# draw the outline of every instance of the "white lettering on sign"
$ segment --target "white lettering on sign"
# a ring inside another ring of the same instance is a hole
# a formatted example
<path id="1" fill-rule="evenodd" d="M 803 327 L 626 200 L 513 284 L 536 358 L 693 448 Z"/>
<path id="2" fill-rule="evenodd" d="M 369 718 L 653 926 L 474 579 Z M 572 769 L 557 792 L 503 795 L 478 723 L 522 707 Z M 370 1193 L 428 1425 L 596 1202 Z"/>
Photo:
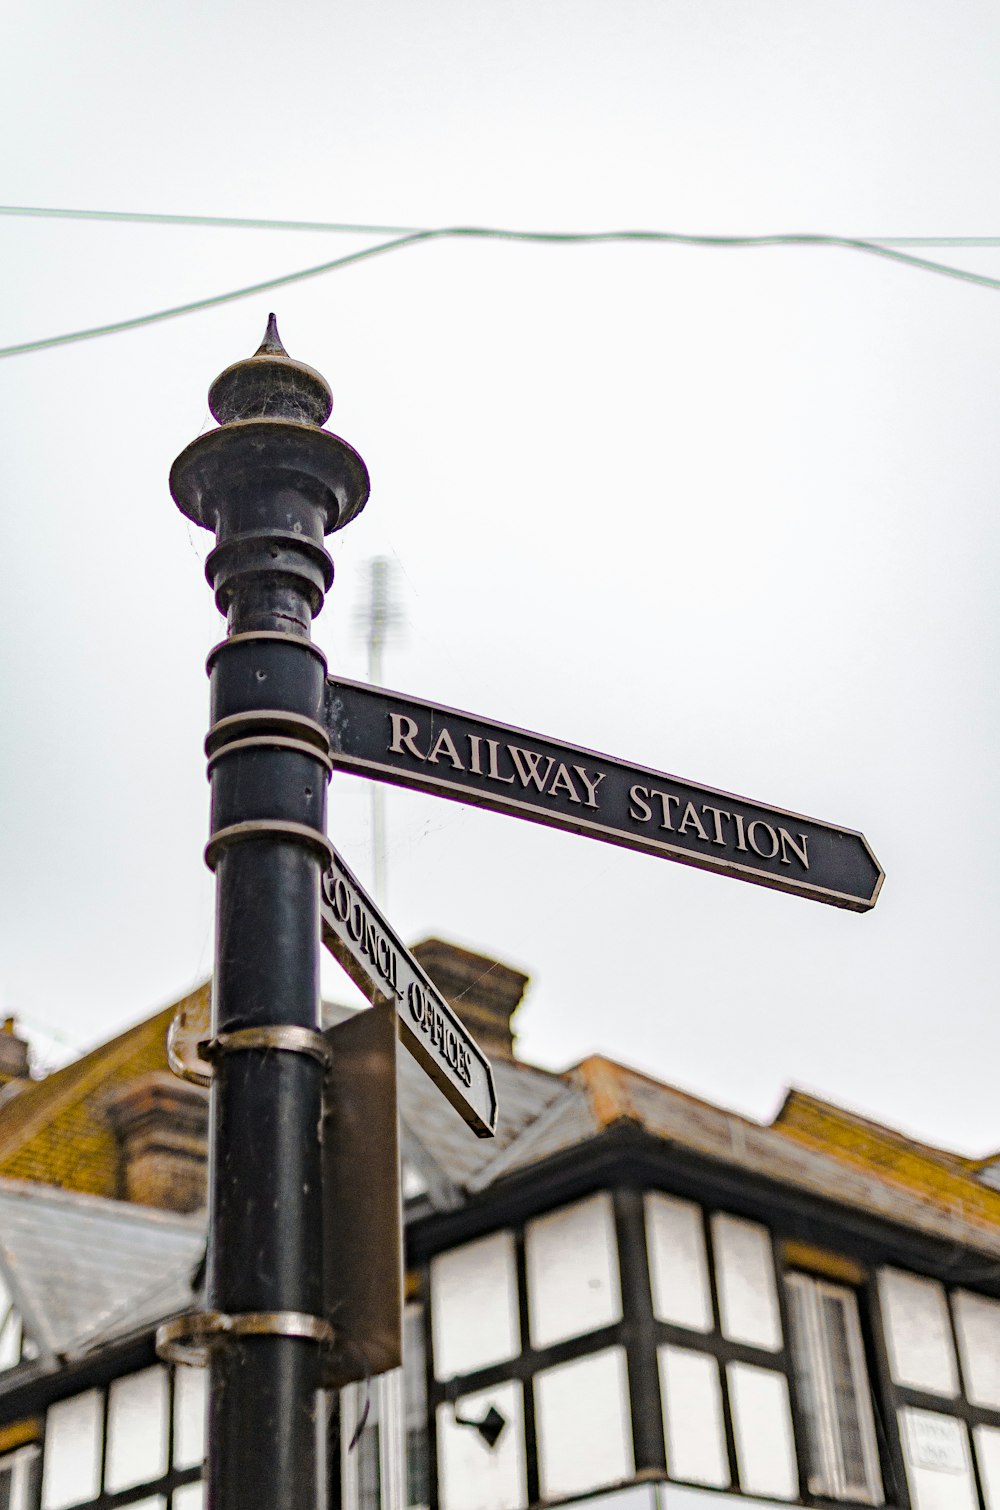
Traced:
<path id="1" fill-rule="evenodd" d="M 323 892 L 335 919 L 344 926 L 349 937 L 367 958 L 381 980 L 399 1001 L 403 994 L 398 984 L 399 974 L 399 962 L 398 955 L 391 942 L 343 878 L 334 872 L 327 872 L 323 879 Z"/>
<path id="2" fill-rule="evenodd" d="M 394 1005 L 402 1040 L 459 1111 L 481 1136 L 493 1136 L 496 1120 L 496 1097 L 489 1063 L 455 1013 L 339 857 L 335 855 L 323 877 L 321 905 L 324 941 L 358 985 Z M 439 736 L 435 747 L 447 751 L 447 743 Z"/>
<path id="3" fill-rule="evenodd" d="M 411 1019 L 421 1030 L 440 1057 L 444 1058 L 465 1085 L 471 1085 L 471 1065 L 469 1047 L 461 1040 L 419 981 L 411 980 L 407 992 L 407 1003 Z"/>
<path id="4" fill-rule="evenodd" d="M 334 918 L 345 927 L 349 937 L 367 958 L 373 969 L 398 1000 L 402 1001 L 405 992 L 399 987 L 400 965 L 398 952 L 372 915 L 342 877 L 329 870 L 324 877 L 324 894 Z M 449 1064 L 463 1084 L 470 1085 L 472 1077 L 470 1051 L 430 992 L 419 980 L 410 979 L 405 994 L 410 1019 L 421 1031 L 436 1054 Z"/>
<path id="5" fill-rule="evenodd" d="M 907 1434 L 911 1461 L 916 1467 L 951 1473 L 964 1473 L 966 1469 L 966 1454 L 963 1440 L 964 1424 L 953 1418 L 919 1409 L 909 1409 L 907 1413 Z"/>
<path id="6" fill-rule="evenodd" d="M 445 724 L 432 735 L 424 735 L 416 718 L 392 711 L 389 754 L 408 756 L 426 766 L 443 764 L 496 783 L 551 798 L 560 797 L 575 805 L 599 811 L 598 791 L 606 773 L 562 761 L 527 746 L 467 733 L 456 738 Z M 674 833 L 705 846 L 725 848 L 809 870 L 808 835 L 708 803 L 698 804 L 673 792 L 634 783 L 629 790 L 628 818 L 638 825 Z"/>
<path id="7" fill-rule="evenodd" d="M 869 911 L 878 896 L 885 876 L 863 834 L 561 741 L 481 716 L 358 683 L 327 677 L 324 708 L 333 768 L 469 804 L 855 911 Z"/>
<path id="8" fill-rule="evenodd" d="M 792 855 L 804 871 L 809 869 L 808 835 L 800 833 L 796 835 L 780 825 L 776 827 L 761 819 L 746 820 L 746 816 L 706 803 L 697 808 L 691 800 L 685 801 L 677 794 L 634 783 L 629 790 L 628 817 L 638 824 L 647 825 L 694 838 L 705 845 L 732 846 L 737 852 L 752 852 L 764 859 L 780 858 L 781 864 L 792 865 Z M 709 823 L 702 822 L 702 815 L 708 815 Z"/>
<path id="9" fill-rule="evenodd" d="M 404 714 L 390 713 L 391 733 L 389 753 L 408 756 L 423 764 L 436 765 L 445 760 L 454 769 L 468 772 L 505 786 L 517 786 L 550 797 L 561 796 L 572 803 L 595 810 L 599 808 L 598 791 L 606 773 L 578 764 L 569 765 L 531 748 L 471 734 L 455 739 L 449 729 L 442 725 L 423 750 L 417 742 L 423 738 L 417 719 Z"/>

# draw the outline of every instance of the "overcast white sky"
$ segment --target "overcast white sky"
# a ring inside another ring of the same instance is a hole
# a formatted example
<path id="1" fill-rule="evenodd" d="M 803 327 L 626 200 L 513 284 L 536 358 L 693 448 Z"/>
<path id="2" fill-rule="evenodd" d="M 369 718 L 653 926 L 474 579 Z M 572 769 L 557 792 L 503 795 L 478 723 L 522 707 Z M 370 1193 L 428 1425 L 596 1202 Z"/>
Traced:
<path id="1" fill-rule="evenodd" d="M 387 684 L 866 832 L 888 876 L 875 912 L 860 917 L 435 799 L 389 794 L 387 914 L 407 939 L 442 934 L 532 972 L 521 1024 L 524 1055 L 560 1068 L 596 1050 L 764 1118 L 791 1082 L 968 1152 L 999 1147 L 997 558 L 1000 481 L 1000 294 L 839 250 L 704 251 L 639 245 L 575 249 L 439 242 L 267 295 L 124 335 L 0 361 L 3 727 L 0 733 L 0 1003 L 45 1041 L 87 1046 L 175 997 L 211 968 L 211 881 L 200 860 L 207 829 L 205 654 L 223 631 L 202 573 L 209 539 L 179 515 L 166 490 L 170 460 L 207 424 L 206 387 L 222 366 L 255 349 L 272 306 L 288 349 L 325 372 L 336 394 L 332 425 L 362 452 L 374 482 L 367 512 L 332 542 L 338 580 L 314 634 L 336 668 L 364 673 L 352 621 L 366 559 L 382 552 L 396 561 L 408 635 L 386 658 Z M 467 222 L 555 230 L 638 227 L 699 232 L 984 235 L 1000 232 L 1000 16 L 994 4 L 937 0 L 409 0 L 73 4 L 33 0 L 6 21 L 0 201 L 13 204 L 436 225 Z M 141 313 L 317 263 L 364 241 L 309 234 L 0 219 L 3 275 L 0 346 Z M 331 834 L 350 865 L 370 878 L 368 787 L 344 776 L 331 789 Z M 927 253 L 1000 276 L 1000 250 Z"/>

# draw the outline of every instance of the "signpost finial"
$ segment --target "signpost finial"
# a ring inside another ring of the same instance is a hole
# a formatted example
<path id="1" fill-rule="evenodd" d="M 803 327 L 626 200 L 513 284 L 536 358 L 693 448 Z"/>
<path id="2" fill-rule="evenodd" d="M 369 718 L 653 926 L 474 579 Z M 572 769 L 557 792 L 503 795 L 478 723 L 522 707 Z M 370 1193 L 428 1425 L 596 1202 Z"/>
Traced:
<path id="1" fill-rule="evenodd" d="M 231 365 L 216 378 L 209 390 L 209 406 L 214 417 L 223 425 L 239 420 L 270 418 L 281 419 L 316 428 L 323 426 L 332 412 L 333 396 L 327 380 L 315 369 L 289 356 L 280 339 L 274 313 L 269 318 L 263 341 L 254 354 Z"/>
<path id="2" fill-rule="evenodd" d="M 256 354 L 257 356 L 273 354 L 287 356 L 278 331 L 275 312 L 270 312 L 264 338 Z"/>

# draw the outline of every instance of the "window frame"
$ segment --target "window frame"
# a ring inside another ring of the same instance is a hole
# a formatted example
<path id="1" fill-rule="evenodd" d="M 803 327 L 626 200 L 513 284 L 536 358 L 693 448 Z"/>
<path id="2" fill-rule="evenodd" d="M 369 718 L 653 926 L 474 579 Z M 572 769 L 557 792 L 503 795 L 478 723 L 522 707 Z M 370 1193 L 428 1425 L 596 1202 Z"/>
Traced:
<path id="1" fill-rule="evenodd" d="M 11 1501 L 11 1510 L 36 1510 L 40 1500 L 41 1482 L 41 1447 L 39 1441 L 33 1441 L 11 1449 L 0 1454 L 0 1474 L 12 1469 L 14 1476 L 11 1487 L 23 1490 L 17 1501 Z"/>
<path id="2" fill-rule="evenodd" d="M 636 1482 L 660 1480 L 699 1489 L 706 1487 L 670 1474 L 667 1467 L 657 1349 L 666 1344 L 714 1357 L 718 1368 L 729 1487 L 720 1491 L 742 1500 L 726 1364 L 734 1361 L 768 1369 L 785 1377 L 789 1396 L 798 1483 L 798 1504 L 840 1510 L 874 1510 L 866 1501 L 813 1492 L 808 1483 L 808 1436 L 794 1369 L 787 1276 L 798 1271 L 854 1293 L 872 1407 L 876 1455 L 884 1506 L 913 1510 L 899 1412 L 904 1404 L 964 1420 L 979 1507 L 986 1504 L 972 1428 L 979 1425 L 1000 1429 L 1000 1412 L 967 1401 L 965 1374 L 955 1328 L 953 1293 L 958 1288 L 981 1294 L 963 1264 L 948 1281 L 930 1258 L 922 1271 L 901 1241 L 883 1230 L 847 1231 L 835 1214 L 769 1198 L 766 1191 L 736 1189 L 700 1167 L 665 1170 L 659 1160 L 630 1160 L 612 1172 L 605 1162 L 587 1170 L 587 1179 L 546 1183 L 476 1214 L 476 1220 L 423 1223 L 413 1235 L 425 1308 L 430 1510 L 438 1510 L 437 1410 L 454 1399 L 514 1379 L 523 1385 L 527 1506 L 539 1502 L 537 1426 L 531 1384 L 534 1374 L 549 1366 L 618 1345 L 625 1348 Z M 601 1191 L 608 1191 L 613 1203 L 623 1315 L 620 1322 L 538 1350 L 531 1345 L 523 1230 L 528 1221 Z M 429 1263 L 435 1253 L 502 1228 L 514 1234 L 521 1351 L 509 1360 L 445 1382 L 434 1378 Z M 883 1264 L 944 1282 L 960 1381 L 960 1397 L 950 1400 L 894 1384 L 891 1373 L 876 1275 Z M 782 1334 L 782 1348 L 771 1352 L 722 1337 L 711 1213 L 736 1215 L 769 1231 Z M 700 1212 L 712 1313 L 711 1332 L 692 1330 L 654 1317 L 645 1210 L 645 1196 L 658 1193 L 693 1204 Z"/>
<path id="3" fill-rule="evenodd" d="M 954 1300 L 956 1290 L 964 1290 L 1000 1305 L 1000 1297 L 974 1290 L 968 1282 L 949 1283 L 937 1274 L 929 1274 L 892 1259 L 879 1266 L 912 1274 L 921 1279 L 933 1279 L 942 1285 L 945 1294 L 947 1315 L 957 1372 L 958 1394 L 952 1397 L 898 1383 L 892 1376 L 891 1355 L 885 1322 L 879 1304 L 872 1307 L 878 1321 L 874 1329 L 882 1392 L 892 1439 L 893 1463 L 899 1478 L 899 1486 L 895 1491 L 902 1504 L 911 1506 L 903 1433 L 900 1427 L 900 1412 L 905 1408 L 922 1410 L 961 1422 L 965 1425 L 974 1489 L 981 1509 L 987 1504 L 975 1439 L 975 1426 L 986 1426 L 1000 1431 L 1000 1407 L 992 1409 L 972 1403 L 967 1396 L 966 1370 L 959 1341 Z"/>
<path id="4" fill-rule="evenodd" d="M 549 1368 L 615 1347 L 624 1349 L 635 1477 L 627 1482 L 651 1478 L 702 1489 L 696 1481 L 671 1476 L 667 1467 L 658 1356 L 661 1346 L 671 1345 L 712 1356 L 718 1366 L 725 1454 L 731 1480 L 726 1492 L 742 1498 L 736 1442 L 726 1365 L 740 1362 L 782 1376 L 788 1391 L 796 1478 L 800 1502 L 813 1503 L 804 1483 L 803 1425 L 796 1398 L 789 1340 L 789 1325 L 779 1238 L 771 1221 L 725 1200 L 708 1200 L 653 1183 L 615 1184 L 607 1179 L 569 1192 L 493 1229 L 513 1233 L 521 1350 L 513 1358 L 443 1381 L 434 1377 L 432 1298 L 427 1280 L 431 1254 L 422 1273 L 425 1300 L 431 1510 L 439 1510 L 436 1426 L 438 1409 L 460 1397 L 516 1380 L 523 1388 L 527 1506 L 535 1505 L 540 1499 L 537 1426 L 533 1382 L 535 1375 Z M 533 1219 L 601 1192 L 611 1198 L 623 1314 L 618 1321 L 541 1348 L 531 1342 L 524 1227 Z M 645 1210 L 645 1194 L 656 1191 L 690 1201 L 698 1207 L 704 1237 L 712 1316 L 711 1332 L 695 1331 L 654 1317 Z M 781 1347 L 773 1350 L 723 1337 L 711 1218 L 715 1212 L 738 1217 L 767 1229 L 781 1329 Z"/>
<path id="5" fill-rule="evenodd" d="M 821 1463 L 813 1467 L 809 1462 L 812 1438 L 804 1418 L 794 1337 L 797 1326 L 792 1306 L 788 1307 L 793 1374 L 791 1383 L 803 1416 L 803 1440 L 801 1448 L 808 1491 L 812 1498 L 850 1505 L 884 1506 L 886 1499 L 876 1422 L 877 1409 L 862 1325 L 861 1302 L 856 1287 L 798 1267 L 788 1269 L 782 1279 L 788 1290 L 802 1290 L 809 1313 L 800 1345 L 808 1357 L 816 1401 Z M 828 1296 L 840 1302 L 848 1300 L 846 1330 L 849 1367 L 854 1394 L 861 1403 L 858 1412 L 862 1454 L 866 1481 L 861 1494 L 854 1492 L 861 1486 L 848 1484 L 844 1467 L 844 1454 L 837 1420 L 833 1365 L 820 1303 Z"/>
<path id="6" fill-rule="evenodd" d="M 100 1384 L 90 1383 L 77 1390 L 69 1391 L 50 1401 L 43 1414 L 41 1430 L 37 1442 L 37 1483 L 31 1503 L 33 1510 L 40 1508 L 44 1466 L 47 1413 L 52 1406 L 94 1390 L 99 1396 L 100 1435 L 99 1450 L 98 1492 L 95 1497 L 75 1503 L 67 1510 L 128 1510 L 129 1506 L 160 1496 L 169 1510 L 174 1492 L 204 1478 L 204 1462 L 181 1468 L 173 1466 L 176 1447 L 176 1367 L 148 1359 L 138 1365 L 107 1376 Z M 109 1404 L 112 1387 L 117 1381 L 145 1371 L 153 1362 L 165 1370 L 167 1389 L 166 1442 L 166 1473 L 113 1492 L 107 1488 Z"/>
<path id="7" fill-rule="evenodd" d="M 661 1429 L 659 1462 L 644 1463 L 640 1457 L 636 1414 L 635 1337 L 629 1314 L 629 1288 L 625 1257 L 635 1246 L 623 1240 L 623 1224 L 628 1227 L 627 1194 L 606 1179 L 549 1201 L 515 1220 L 501 1221 L 480 1236 L 503 1230 L 512 1233 L 517 1314 L 521 1345 L 513 1357 L 442 1381 L 435 1376 L 433 1348 L 433 1297 L 429 1281 L 431 1254 L 421 1270 L 421 1288 L 424 1299 L 427 1395 L 429 1432 L 428 1451 L 430 1499 L 428 1510 L 440 1510 L 437 1452 L 437 1419 L 439 1408 L 453 1404 L 454 1400 L 508 1383 L 520 1384 L 523 1399 L 526 1505 L 535 1505 L 540 1497 L 537 1414 L 533 1382 L 536 1375 L 548 1369 L 616 1346 L 625 1350 L 628 1385 L 628 1406 L 636 1474 L 645 1466 L 663 1471 L 662 1433 Z M 611 1203 L 623 1316 L 616 1321 L 543 1347 L 533 1345 L 530 1328 L 525 1230 L 529 1221 L 605 1192 Z M 656 1367 L 655 1353 L 650 1354 L 654 1378 Z M 649 1296 L 648 1269 L 643 1283 Z M 653 1398 L 658 1411 L 659 1390 Z"/>

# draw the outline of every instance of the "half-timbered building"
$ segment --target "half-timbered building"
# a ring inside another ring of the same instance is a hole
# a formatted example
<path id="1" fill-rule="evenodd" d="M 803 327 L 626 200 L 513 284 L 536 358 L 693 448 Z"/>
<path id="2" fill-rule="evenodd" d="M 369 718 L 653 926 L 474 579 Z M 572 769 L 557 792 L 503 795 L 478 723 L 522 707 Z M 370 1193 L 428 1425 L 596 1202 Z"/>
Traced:
<path id="1" fill-rule="evenodd" d="M 355 1385 L 327 1402 L 331 1503 L 341 1494 L 346 1509 L 515 1510 L 587 1500 L 618 1510 L 731 1510 L 751 1506 L 885 1506 L 900 1510 L 1000 1510 L 1000 1160 L 959 1158 L 793 1090 L 772 1125 L 762 1125 L 600 1057 L 554 1075 L 516 1059 L 511 1021 L 527 977 L 493 961 L 432 940 L 415 952 L 493 1060 L 501 1109 L 497 1139 L 477 1141 L 415 1065 L 400 1062 L 407 1256 L 404 1372 L 378 1388 Z M 205 1094 L 168 1076 L 164 1044 L 171 1008 L 43 1081 L 32 1080 L 11 1025 L 0 1040 L 0 1510 L 194 1510 L 202 1504 L 204 1373 L 162 1364 L 155 1354 L 156 1325 L 199 1306 L 204 1251 Z M 399 1476 L 385 1427 L 398 1408 L 405 1426 L 406 1472 Z"/>

